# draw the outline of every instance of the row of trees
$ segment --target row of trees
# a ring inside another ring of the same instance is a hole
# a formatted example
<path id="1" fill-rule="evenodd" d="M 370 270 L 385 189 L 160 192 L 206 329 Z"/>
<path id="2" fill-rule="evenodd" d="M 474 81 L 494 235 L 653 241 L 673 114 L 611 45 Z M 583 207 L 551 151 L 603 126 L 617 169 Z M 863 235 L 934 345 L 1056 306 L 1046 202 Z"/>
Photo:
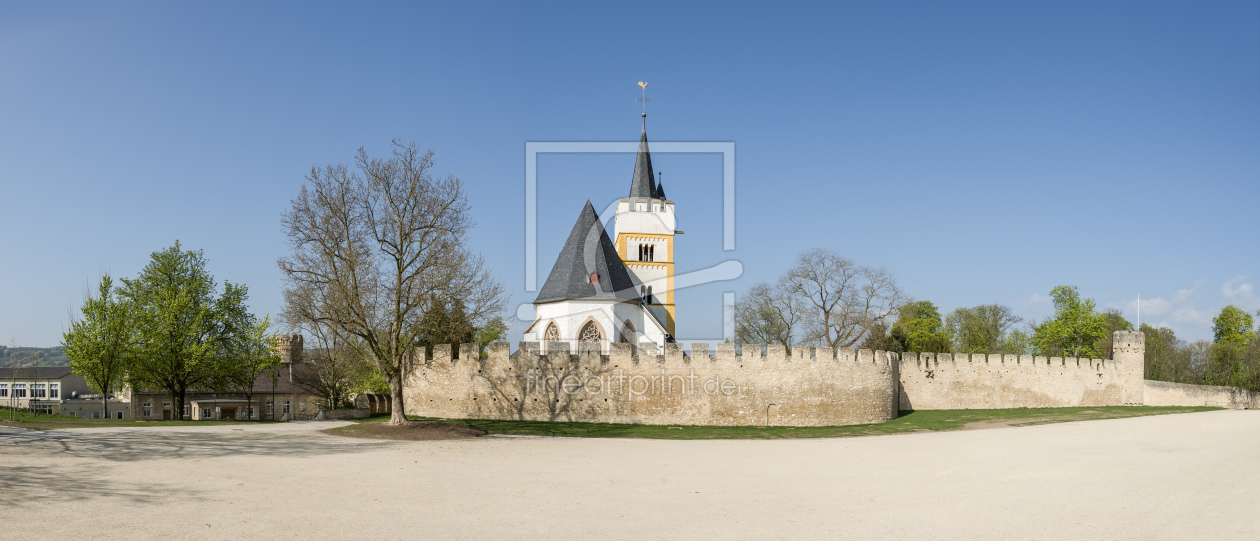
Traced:
<path id="1" fill-rule="evenodd" d="M 994 352 L 1064 357 L 1113 358 L 1113 332 L 1135 327 L 1116 309 L 1099 310 L 1094 299 L 1084 298 L 1075 286 L 1057 286 L 1050 293 L 1055 312 L 1041 322 L 1027 322 L 1006 305 L 990 304 L 955 309 L 943 317 L 936 305 L 927 300 L 915 301 L 903 295 L 893 276 L 884 270 L 860 266 L 828 250 L 816 249 L 802 254 L 777 282 L 756 284 L 734 305 L 735 342 L 863 348 L 896 352 L 916 351 L 972 353 Z M 1146 378 L 1198 384 L 1232 385 L 1260 390 L 1260 333 L 1251 314 L 1231 305 L 1214 319 L 1214 340 L 1188 343 L 1177 339 L 1171 329 L 1141 325 L 1146 337 Z"/>
<path id="2" fill-rule="evenodd" d="M 1120 330 L 1133 330 L 1133 325 L 1124 318 L 1118 310 L 1097 311 L 1095 300 L 1081 297 L 1076 287 L 1059 286 L 1050 291 L 1056 312 L 1044 321 L 1018 326 L 1025 320 L 1007 306 L 996 304 L 981 305 L 956 309 L 942 319 L 937 307 L 929 301 L 910 302 L 902 307 L 891 326 L 878 326 L 863 342 L 862 347 L 898 352 L 915 351 L 974 353 L 995 352 L 1067 357 L 1108 358 L 1112 356 L 1112 332 Z"/>
<path id="3" fill-rule="evenodd" d="M 507 302 L 506 292 L 467 244 L 467 233 L 473 225 L 462 179 L 432 174 L 433 152 L 395 140 L 392 156 L 373 159 L 361 147 L 353 168 L 341 164 L 311 169 L 304 187 L 281 218 L 292 252 L 277 262 L 285 278 L 283 320 L 288 329 L 313 338 L 306 357 L 312 366 L 298 381 L 336 407 L 355 389 L 391 394 L 392 424 L 406 424 L 402 382 L 416 358 L 417 348 L 446 343 L 488 342 L 501 338 L 508 328 L 499 316 Z M 276 365 L 266 318 L 259 319 L 245 310 L 246 286 L 224 282 L 222 293 L 206 271 L 201 252 L 185 252 L 177 245 L 155 254 L 140 276 L 116 288 L 108 275 L 83 306 L 83 319 L 74 322 L 63 340 L 73 368 L 106 396 L 124 384 L 166 390 L 181 412 L 188 389 L 249 393 L 256 378 Z"/>
<path id="4" fill-rule="evenodd" d="M 1146 360 L 1146 379 L 1197 384 L 1237 386 L 1260 391 L 1260 329 L 1252 315 L 1234 305 L 1228 305 L 1213 320 L 1213 339 L 1187 342 L 1176 337 L 1171 328 L 1156 328 L 1143 324 L 1141 329 L 1145 334 Z"/>
<path id="5" fill-rule="evenodd" d="M 104 413 L 108 418 L 108 397 L 126 385 L 139 389 L 162 389 L 172 399 L 176 413 L 182 411 L 189 389 L 249 393 L 256 379 L 278 363 L 269 335 L 269 320 L 250 313 L 246 305 L 248 291 L 245 285 L 223 282 L 222 292 L 206 268 L 202 251 L 185 251 L 177 241 L 172 247 L 153 253 L 150 262 L 135 279 L 122 279 L 118 286 L 109 275 L 102 277 L 95 296 L 89 295 L 82 307 L 82 314 L 63 335 L 63 348 L 73 371 L 86 379 L 90 386 L 102 394 Z"/>

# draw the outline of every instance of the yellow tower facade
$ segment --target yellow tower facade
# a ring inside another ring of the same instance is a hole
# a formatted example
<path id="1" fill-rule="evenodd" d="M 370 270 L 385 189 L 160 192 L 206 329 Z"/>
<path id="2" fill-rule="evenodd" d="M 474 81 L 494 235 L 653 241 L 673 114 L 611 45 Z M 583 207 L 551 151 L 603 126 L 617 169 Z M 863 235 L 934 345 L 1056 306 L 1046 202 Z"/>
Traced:
<path id="1" fill-rule="evenodd" d="M 646 132 L 646 113 L 643 113 L 644 122 L 629 197 L 619 200 L 614 221 L 615 246 L 648 309 L 666 328 L 670 336 L 674 335 L 676 317 L 674 295 L 676 218 L 674 202 L 667 199 L 661 182 L 654 177 Z"/>

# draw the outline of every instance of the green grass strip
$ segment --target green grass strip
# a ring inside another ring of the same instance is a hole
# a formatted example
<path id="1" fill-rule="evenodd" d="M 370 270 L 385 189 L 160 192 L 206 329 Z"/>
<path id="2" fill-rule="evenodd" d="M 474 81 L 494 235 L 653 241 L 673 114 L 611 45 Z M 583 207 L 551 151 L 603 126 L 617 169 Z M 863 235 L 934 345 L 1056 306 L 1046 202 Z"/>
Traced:
<path id="1" fill-rule="evenodd" d="M 1223 409 L 1213 407 L 1106 406 L 1102 407 L 947 410 L 902 411 L 898 418 L 884 423 L 825 427 L 738 427 L 677 425 L 671 426 L 598 423 L 452 419 L 448 421 L 484 430 L 490 434 L 533 436 L 604 438 L 632 438 L 685 440 L 700 439 L 784 439 L 852 437 L 1004 427 L 1169 414 L 1201 412 Z M 359 422 L 384 422 L 390 418 L 387 414 L 366 419 Z"/>

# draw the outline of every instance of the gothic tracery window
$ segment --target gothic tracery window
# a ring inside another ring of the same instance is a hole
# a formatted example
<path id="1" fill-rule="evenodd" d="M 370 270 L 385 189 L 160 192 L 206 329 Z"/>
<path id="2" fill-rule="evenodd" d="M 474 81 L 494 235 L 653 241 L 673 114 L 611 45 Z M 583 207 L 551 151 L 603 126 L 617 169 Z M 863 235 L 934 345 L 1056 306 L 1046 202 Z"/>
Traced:
<path id="1" fill-rule="evenodd" d="M 600 341 L 602 338 L 599 330 L 595 323 L 592 321 L 586 323 L 581 329 L 578 336 L 578 341 Z"/>
<path id="2" fill-rule="evenodd" d="M 557 325 L 553 322 L 548 325 L 544 334 L 544 341 L 560 341 L 560 334 Z"/>

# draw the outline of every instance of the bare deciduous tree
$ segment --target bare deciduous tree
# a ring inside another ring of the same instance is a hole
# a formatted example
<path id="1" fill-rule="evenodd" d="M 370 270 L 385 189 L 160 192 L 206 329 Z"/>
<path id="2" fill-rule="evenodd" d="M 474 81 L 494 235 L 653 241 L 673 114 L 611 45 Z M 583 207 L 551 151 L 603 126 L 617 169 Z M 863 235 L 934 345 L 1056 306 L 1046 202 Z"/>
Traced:
<path id="1" fill-rule="evenodd" d="M 802 338 L 809 342 L 832 347 L 851 347 L 861 341 L 875 325 L 886 322 L 908 300 L 898 286 L 894 277 L 886 269 L 862 266 L 827 249 L 817 248 L 800 254 L 795 263 L 780 279 L 778 286 L 786 295 L 800 299 L 806 308 L 802 322 Z"/>
<path id="2" fill-rule="evenodd" d="M 313 325 L 308 322 L 297 329 L 311 335 L 314 339 L 315 348 L 311 349 L 307 355 L 308 364 L 303 369 L 294 372 L 294 379 L 297 384 L 324 400 L 329 410 L 343 407 L 353 389 L 373 368 L 352 347 L 339 341 L 336 333 L 325 325 Z"/>
<path id="3" fill-rule="evenodd" d="M 343 164 L 312 168 L 304 187 L 282 219 L 293 253 L 278 262 L 286 277 L 284 318 L 292 325 L 301 321 L 326 326 L 339 340 L 373 362 L 392 390 L 391 424 L 406 424 L 402 387 L 420 330 L 420 320 L 431 299 L 462 301 L 470 321 L 482 321 L 502 310 L 506 300 L 503 288 L 484 267 L 482 258 L 466 246 L 466 234 L 472 225 L 462 180 L 452 175 L 433 176 L 433 153 L 395 140 L 390 159 L 370 158 L 362 147 L 358 152 L 355 172 Z"/>
<path id="4" fill-rule="evenodd" d="M 780 344 L 791 347 L 795 339 L 799 340 L 800 336 L 793 336 L 804 315 L 801 299 L 788 294 L 781 288 L 777 288 L 765 283 L 759 283 L 751 288 L 748 293 L 739 299 L 734 306 L 735 343 L 764 344 Z"/>

